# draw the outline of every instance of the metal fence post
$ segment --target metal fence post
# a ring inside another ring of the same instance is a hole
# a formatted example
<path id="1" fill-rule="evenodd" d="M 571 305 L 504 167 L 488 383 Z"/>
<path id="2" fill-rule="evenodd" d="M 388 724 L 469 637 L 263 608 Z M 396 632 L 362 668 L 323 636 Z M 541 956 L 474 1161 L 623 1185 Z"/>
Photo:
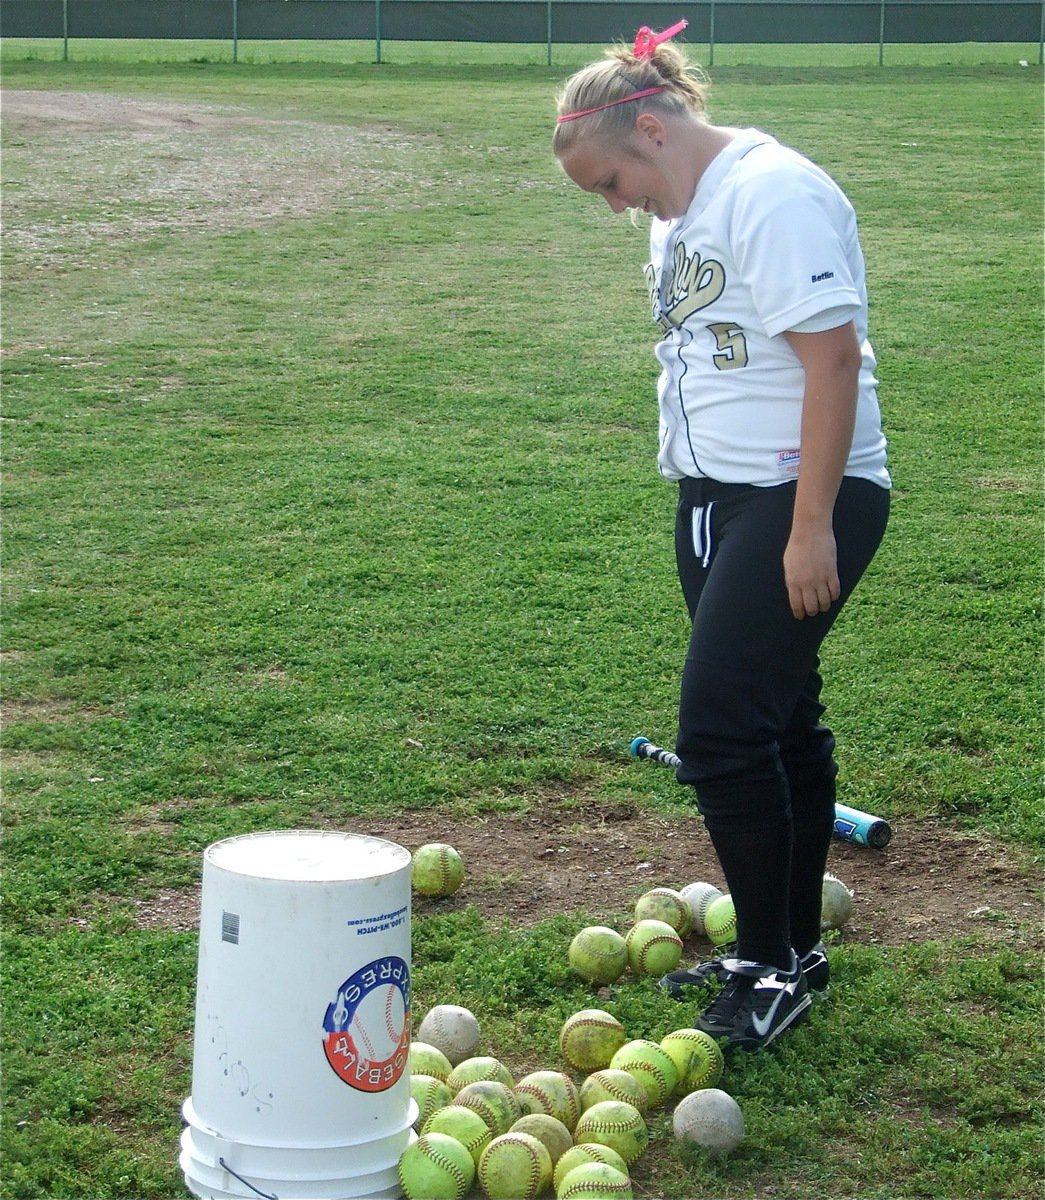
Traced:
<path id="1" fill-rule="evenodd" d="M 63 0 L 62 8 L 63 18 L 63 62 L 68 62 L 69 54 L 69 38 L 68 15 L 68 0 Z"/>
<path id="2" fill-rule="evenodd" d="M 232 0 L 232 31 L 233 37 L 232 60 L 234 64 L 238 62 L 238 0 Z"/>
<path id="3" fill-rule="evenodd" d="M 715 0 L 710 0 L 709 13 L 709 55 L 708 66 L 713 68 L 714 64 L 715 30 Z"/>
<path id="4" fill-rule="evenodd" d="M 884 46 L 886 19 L 886 0 L 881 0 L 880 8 L 879 27 L 879 66 L 884 66 Z"/>
<path id="5" fill-rule="evenodd" d="M 547 0 L 546 11 L 546 28 L 547 50 L 547 64 L 550 68 L 552 64 L 552 47 L 553 25 L 553 0 Z M 1045 0 L 1043 0 L 1043 5 L 1045 5 Z"/>
<path id="6" fill-rule="evenodd" d="M 382 60 L 381 8 L 381 0 L 375 0 L 375 52 L 377 64 L 381 64 Z"/>

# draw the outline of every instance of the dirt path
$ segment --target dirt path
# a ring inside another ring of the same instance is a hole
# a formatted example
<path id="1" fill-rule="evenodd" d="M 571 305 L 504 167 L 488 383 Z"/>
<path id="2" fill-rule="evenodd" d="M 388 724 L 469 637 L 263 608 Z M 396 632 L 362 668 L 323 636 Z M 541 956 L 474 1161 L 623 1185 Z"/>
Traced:
<path id="1" fill-rule="evenodd" d="M 701 879 L 723 886 L 721 873 L 700 819 L 667 817 L 627 806 L 578 809 L 547 804 L 529 814 L 466 818 L 426 811 L 362 823 L 352 831 L 390 839 L 412 850 L 429 841 L 448 841 L 460 851 L 466 862 L 466 881 L 456 896 L 443 900 L 414 899 L 416 916 L 476 905 L 490 922 L 527 925 L 564 912 L 584 911 L 609 923 L 616 913 L 627 915 L 636 896 L 653 886 L 680 886 Z M 877 852 L 836 839 L 828 865 L 855 893 L 854 915 L 843 934 L 845 941 L 889 945 L 961 938 L 983 947 L 1016 942 L 1027 948 L 1043 947 L 1040 876 L 1027 856 L 1022 862 L 1013 849 L 976 835 L 951 832 L 936 821 L 897 821 L 889 847 Z M 198 889 L 162 892 L 137 904 L 139 925 L 191 930 L 198 922 Z"/>

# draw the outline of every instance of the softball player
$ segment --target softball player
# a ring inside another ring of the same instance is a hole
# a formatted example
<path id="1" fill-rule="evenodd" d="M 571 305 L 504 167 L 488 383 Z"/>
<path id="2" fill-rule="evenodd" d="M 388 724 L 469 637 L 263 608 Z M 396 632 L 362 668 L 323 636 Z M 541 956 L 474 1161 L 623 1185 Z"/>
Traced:
<path id="1" fill-rule="evenodd" d="M 680 488 L 674 543 L 681 586 L 693 623 L 682 679 L 677 744 L 679 781 L 692 786 L 737 911 L 735 954 L 668 975 L 661 985 L 680 999 L 688 987 L 718 981 L 723 985 L 695 1024 L 731 1046 L 757 1050 L 806 1017 L 814 990 L 826 987 L 829 967 L 820 937 L 821 889 L 833 829 L 835 792 L 834 737 L 823 723 L 818 653 L 822 641 L 879 546 L 887 521 L 890 485 L 867 320 L 864 265 L 853 207 L 827 173 L 760 130 L 717 127 L 706 119 L 703 80 L 669 39 L 684 23 L 660 35 L 641 29 L 633 48 L 619 47 L 569 79 L 560 97 L 553 148 L 568 178 L 618 211 L 639 209 L 653 216 L 646 279 L 659 340 L 660 472 Z"/>

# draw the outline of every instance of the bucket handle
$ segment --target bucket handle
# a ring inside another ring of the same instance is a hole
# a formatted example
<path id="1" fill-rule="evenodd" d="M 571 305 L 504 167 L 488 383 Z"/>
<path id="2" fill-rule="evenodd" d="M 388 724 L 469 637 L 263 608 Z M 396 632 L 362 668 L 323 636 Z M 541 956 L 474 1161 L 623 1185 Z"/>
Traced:
<path id="1" fill-rule="evenodd" d="M 279 1200 L 279 1197 L 275 1194 L 264 1192 L 258 1189 L 246 1179 L 240 1175 L 232 1168 L 228 1164 L 223 1157 L 219 1157 L 218 1162 L 221 1167 L 239 1181 L 264 1200 Z"/>

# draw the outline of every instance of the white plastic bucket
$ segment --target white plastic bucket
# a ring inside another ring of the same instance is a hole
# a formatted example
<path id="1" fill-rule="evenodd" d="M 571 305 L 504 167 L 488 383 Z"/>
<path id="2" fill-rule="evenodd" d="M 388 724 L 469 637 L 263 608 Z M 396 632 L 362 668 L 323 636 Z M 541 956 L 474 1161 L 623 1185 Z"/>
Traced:
<path id="1" fill-rule="evenodd" d="M 281 1200 L 341 1200 L 400 1196 L 395 1164 L 412 1139 L 417 1107 L 410 1097 L 410 853 L 394 843 L 361 835 L 308 831 L 280 831 L 226 839 L 210 846 L 204 853 L 192 1090 L 182 1109 L 186 1122 L 179 1161 L 188 1189 L 199 1197 L 277 1197 Z"/>
<path id="2" fill-rule="evenodd" d="M 196 1129 L 189 1124 L 181 1134 L 179 1163 L 191 1191 L 210 1200 L 229 1195 L 273 1197 L 277 1200 L 325 1200 L 330 1197 L 376 1200 L 380 1198 L 401 1196 L 396 1167 L 401 1152 L 418 1136 L 411 1130 L 400 1147 L 391 1149 L 392 1158 L 379 1170 L 369 1170 L 351 1165 L 352 1173 L 328 1178 L 324 1176 L 288 1179 L 288 1166 L 296 1165 L 288 1152 L 284 1151 L 284 1160 L 273 1168 L 275 1174 L 266 1175 L 263 1167 L 254 1163 L 250 1151 L 254 1149 L 241 1143 L 230 1144 L 212 1161 L 205 1161 L 199 1148 Z M 311 1161 L 299 1158 L 298 1164 L 313 1169 Z M 347 1169 L 344 1160 L 341 1165 L 342 1173 Z"/>

